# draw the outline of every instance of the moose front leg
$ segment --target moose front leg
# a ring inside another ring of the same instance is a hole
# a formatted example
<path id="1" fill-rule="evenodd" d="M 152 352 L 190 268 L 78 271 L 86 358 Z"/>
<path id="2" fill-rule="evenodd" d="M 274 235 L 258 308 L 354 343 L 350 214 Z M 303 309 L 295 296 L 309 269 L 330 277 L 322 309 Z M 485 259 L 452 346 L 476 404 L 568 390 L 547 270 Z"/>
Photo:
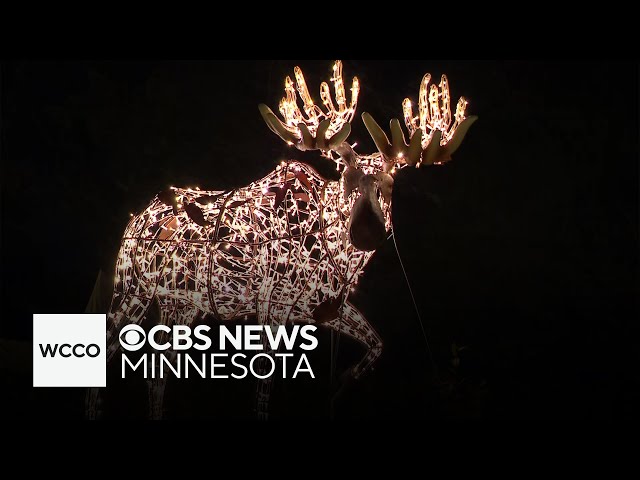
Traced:
<path id="1" fill-rule="evenodd" d="M 139 295 L 126 295 L 118 302 L 114 299 L 111 305 L 110 311 L 107 317 L 106 350 L 107 348 L 107 365 L 109 365 L 116 354 L 120 349 L 118 333 L 124 326 L 133 323 L 140 324 L 145 317 L 152 302 L 151 296 Z M 85 402 L 85 415 L 87 419 L 92 420 L 100 418 L 102 414 L 102 388 L 94 387 L 87 390 Z"/>
<path id="2" fill-rule="evenodd" d="M 382 348 L 382 341 L 377 333 L 362 314 L 351 304 L 347 300 L 343 308 L 342 317 L 321 324 L 355 339 L 364 344 L 368 349 L 366 354 L 356 366 L 351 369 L 350 374 L 356 379 L 363 375 L 373 364 L 381 354 Z"/>
<path id="3" fill-rule="evenodd" d="M 167 377 L 169 368 L 162 365 L 162 360 L 160 354 L 154 355 L 154 365 L 148 365 L 149 372 L 147 376 L 148 398 L 149 405 L 148 418 L 151 420 L 159 420 L 163 418 L 164 410 L 163 411 L 165 388 L 166 390 Z M 164 355 L 173 367 L 174 366 L 176 357 L 176 352 L 172 350 L 168 350 Z"/>
<path id="4" fill-rule="evenodd" d="M 256 362 L 256 373 L 261 376 L 264 376 L 271 373 L 268 377 L 257 379 L 256 400 L 256 413 L 258 420 L 268 420 L 269 412 L 269 403 L 272 386 L 273 372 L 271 372 L 271 364 L 265 357 L 261 357 Z M 262 334 L 263 339 L 264 353 L 274 358 L 274 351 L 269 348 L 268 342 L 264 334 Z"/>
<path id="5" fill-rule="evenodd" d="M 162 419 L 164 415 L 164 399 L 167 381 L 170 370 L 165 361 L 165 366 L 161 365 L 161 356 L 156 352 L 154 370 L 155 375 L 148 375 L 147 380 L 149 403 L 149 408 L 148 417 L 152 420 Z M 161 324 L 165 325 L 171 328 L 174 325 L 191 325 L 199 312 L 198 309 L 180 301 L 175 300 L 171 301 L 160 302 L 160 308 Z M 164 354 L 169 363 L 175 368 L 175 364 L 177 352 L 170 347 Z M 173 340 L 170 334 L 163 332 L 157 335 L 156 341 L 160 344 L 169 343 Z"/>
<path id="6" fill-rule="evenodd" d="M 255 410 L 258 420 L 268 420 L 269 402 L 272 388 L 273 374 L 266 376 L 270 371 L 272 366 L 270 361 L 264 357 L 260 357 L 255 363 L 255 372 L 261 376 L 265 376 L 265 378 L 258 378 L 256 387 Z M 258 302 L 257 309 L 258 324 L 263 325 L 274 326 L 278 324 L 270 319 L 271 314 L 270 307 L 271 303 L 268 301 Z M 263 330 L 261 337 L 263 348 L 262 352 L 274 358 L 275 351 L 271 347 L 266 335 Z M 270 297 L 264 293 L 270 291 L 265 284 L 262 288 L 262 292 L 265 297 Z"/>

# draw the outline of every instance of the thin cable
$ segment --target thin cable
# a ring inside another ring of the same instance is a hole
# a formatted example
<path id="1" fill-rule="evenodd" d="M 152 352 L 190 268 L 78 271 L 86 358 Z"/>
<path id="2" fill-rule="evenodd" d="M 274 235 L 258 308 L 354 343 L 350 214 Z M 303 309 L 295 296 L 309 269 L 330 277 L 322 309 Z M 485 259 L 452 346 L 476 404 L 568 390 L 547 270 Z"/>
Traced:
<path id="1" fill-rule="evenodd" d="M 393 237 L 393 242 L 404 276 L 415 310 L 423 335 L 427 349 L 428 354 L 433 368 L 435 377 L 437 382 L 440 383 L 440 379 L 437 365 L 434 359 L 433 355 L 419 310 L 415 297 L 412 290 L 411 285 L 398 248 L 394 230 L 389 237 Z"/>
<path id="2" fill-rule="evenodd" d="M 337 366 L 338 351 L 340 343 L 342 322 L 343 317 L 344 313 L 344 304 L 346 301 L 346 297 L 343 301 L 341 306 L 337 334 L 337 339 L 335 342 L 335 348 L 334 345 L 334 334 L 335 332 L 332 328 L 331 333 L 331 354 L 330 377 L 330 384 L 332 387 L 335 377 L 335 373 Z M 329 411 L 330 419 L 334 421 L 334 407 L 335 393 L 330 400 Z"/>
<path id="3" fill-rule="evenodd" d="M 341 334 L 342 322 L 344 314 L 344 304 L 346 301 L 346 297 L 342 303 L 340 309 L 339 321 L 338 323 L 337 338 L 335 343 L 335 347 L 334 349 L 333 336 L 332 334 L 332 346 L 331 344 L 332 352 L 331 351 L 332 358 L 332 368 L 330 374 L 331 378 L 331 382 L 333 382 L 335 376 L 335 372 L 337 368 L 337 361 L 339 350 Z M 333 329 L 332 332 L 333 335 Z"/>

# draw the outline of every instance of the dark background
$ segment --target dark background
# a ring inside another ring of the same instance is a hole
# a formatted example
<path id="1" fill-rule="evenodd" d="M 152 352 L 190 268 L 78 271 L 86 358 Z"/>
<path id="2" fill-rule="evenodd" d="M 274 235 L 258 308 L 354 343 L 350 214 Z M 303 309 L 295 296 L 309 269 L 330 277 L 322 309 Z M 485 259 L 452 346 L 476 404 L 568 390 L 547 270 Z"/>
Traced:
<path id="1" fill-rule="evenodd" d="M 391 239 L 376 253 L 352 299 L 382 336 L 386 347 L 374 371 L 342 393 L 333 406 L 333 418 L 518 421 L 555 418 L 610 421 L 636 417 L 639 394 L 638 354 L 632 327 L 638 320 L 638 245 L 637 64 L 624 62 L 408 61 L 344 61 L 344 75 L 360 77 L 361 94 L 351 140 L 362 154 L 374 149 L 358 115 L 367 110 L 382 124 L 402 115 L 402 98 L 416 98 L 423 73 L 448 74 L 453 105 L 462 94 L 469 100 L 468 113 L 480 116 L 451 162 L 445 166 L 403 170 L 397 175 L 393 202 L 396 239 L 433 352 L 436 374 Z M 7 341 L 0 370 L 4 415 L 25 418 L 81 418 L 83 394 L 79 389 L 31 389 L 30 345 L 32 313 L 83 312 L 99 270 L 111 270 L 129 212 L 138 212 L 157 192 L 171 185 L 218 189 L 241 186 L 268 173 L 281 159 L 295 157 L 318 163 L 311 154 L 292 151 L 265 127 L 256 106 L 263 101 L 276 110 L 285 78 L 299 64 L 316 99 L 320 81 L 328 79 L 332 61 L 287 60 L 227 62 L 93 61 L 9 61 L 1 64 L 2 176 L 2 338 Z M 168 417 L 251 418 L 252 385 L 221 385 L 210 380 L 186 383 L 167 392 Z M 324 333 L 313 361 L 318 382 L 278 382 L 272 405 L 276 418 L 326 418 L 331 414 L 329 398 L 340 383 L 329 378 L 329 335 Z M 145 386 L 119 384 L 123 395 L 113 401 L 111 417 L 144 416 Z M 338 358 L 338 374 L 363 354 L 361 347 L 342 338 Z"/>

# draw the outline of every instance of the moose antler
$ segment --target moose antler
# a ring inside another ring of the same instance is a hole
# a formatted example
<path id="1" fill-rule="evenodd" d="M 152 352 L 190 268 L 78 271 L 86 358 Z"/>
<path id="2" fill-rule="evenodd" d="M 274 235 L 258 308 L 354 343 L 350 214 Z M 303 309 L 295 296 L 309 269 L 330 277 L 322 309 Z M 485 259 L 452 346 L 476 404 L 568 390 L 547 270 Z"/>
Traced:
<path id="1" fill-rule="evenodd" d="M 470 126 L 477 120 L 477 116 L 465 117 L 466 100 L 462 97 L 458 101 L 454 116 L 455 120 L 451 125 L 450 95 L 447 77 L 443 74 L 438 88 L 434 83 L 429 87 L 431 75 L 427 73 L 422 79 L 418 104 L 419 110 L 417 118 L 413 116 L 411 101 L 407 97 L 403 102 L 403 110 L 406 125 L 410 135 L 410 143 L 406 143 L 404 134 L 397 118 L 390 121 L 392 139 L 390 143 L 387 136 L 371 115 L 365 112 L 362 117 L 366 127 L 390 170 L 397 163 L 413 166 L 420 164 L 439 164 L 450 160 L 452 155 L 459 147 Z"/>
<path id="2" fill-rule="evenodd" d="M 326 82 L 322 82 L 320 90 L 322 102 L 327 110 L 326 113 L 314 102 L 309 93 L 304 77 L 300 68 L 296 66 L 294 71 L 298 93 L 303 104 L 304 116 L 298 107 L 295 84 L 288 75 L 285 80 L 285 97 L 280 101 L 279 110 L 282 115 L 284 122 L 277 117 L 267 105 L 260 104 L 259 109 L 269 128 L 287 143 L 295 146 L 301 150 L 334 150 L 349 136 L 351 129 L 350 122 L 354 116 L 359 90 L 359 80 L 354 76 L 351 91 L 351 103 L 347 104 L 342 72 L 342 61 L 336 61 L 333 68 L 334 75 L 331 79 L 334 84 L 337 108 L 331 99 L 329 86 Z"/>

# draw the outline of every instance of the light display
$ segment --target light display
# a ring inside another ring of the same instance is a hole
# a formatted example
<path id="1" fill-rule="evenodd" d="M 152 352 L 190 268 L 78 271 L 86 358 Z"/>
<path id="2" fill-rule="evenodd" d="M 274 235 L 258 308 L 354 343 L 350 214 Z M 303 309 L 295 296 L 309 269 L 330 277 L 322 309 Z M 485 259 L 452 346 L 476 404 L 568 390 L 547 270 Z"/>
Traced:
<path id="1" fill-rule="evenodd" d="M 370 155 L 358 155 L 346 141 L 359 94 L 359 81 L 354 77 L 349 102 L 343 84 L 341 61 L 333 66 L 333 82 L 336 100 L 334 105 L 326 82 L 320 88 L 325 111 L 313 102 L 300 68 L 295 67 L 295 84 L 288 76 L 285 82 L 285 96 L 280 103 L 281 120 L 264 104 L 259 109 L 269 128 L 289 144 L 303 150 L 315 149 L 334 162 L 342 174 L 340 182 L 327 180 L 306 164 L 295 160 L 282 162 L 270 174 L 244 187 L 222 192 L 174 187 L 157 195 L 145 210 L 131 218 L 125 230 L 117 262 L 113 298 L 108 317 L 107 347 L 109 360 L 119 350 L 118 330 L 130 322 L 142 323 L 153 301 L 158 302 L 161 323 L 190 325 L 200 313 L 210 313 L 222 322 L 255 316 L 260 324 L 276 326 L 297 322 L 318 324 L 356 339 L 368 350 L 351 372 L 356 378 L 362 375 L 381 354 L 382 340 L 370 324 L 348 299 L 366 265 L 391 228 L 391 195 L 395 170 L 404 166 L 444 162 L 459 144 L 469 124 L 463 113 L 467 102 L 461 99 L 451 125 L 447 77 L 427 91 L 429 75 L 420 87 L 419 116 L 414 119 L 408 99 L 403 105 L 411 140 L 408 146 L 397 120 L 391 120 L 392 142 L 367 113 L 362 117 L 380 152 Z M 150 417 L 161 417 L 165 379 L 149 380 Z M 266 419 L 271 378 L 259 381 L 257 396 L 257 414 Z M 88 416 L 97 415 L 99 391 L 91 390 L 88 396 Z M 431 147 L 436 138 L 438 149 Z M 302 104 L 302 114 L 296 91 Z"/>

